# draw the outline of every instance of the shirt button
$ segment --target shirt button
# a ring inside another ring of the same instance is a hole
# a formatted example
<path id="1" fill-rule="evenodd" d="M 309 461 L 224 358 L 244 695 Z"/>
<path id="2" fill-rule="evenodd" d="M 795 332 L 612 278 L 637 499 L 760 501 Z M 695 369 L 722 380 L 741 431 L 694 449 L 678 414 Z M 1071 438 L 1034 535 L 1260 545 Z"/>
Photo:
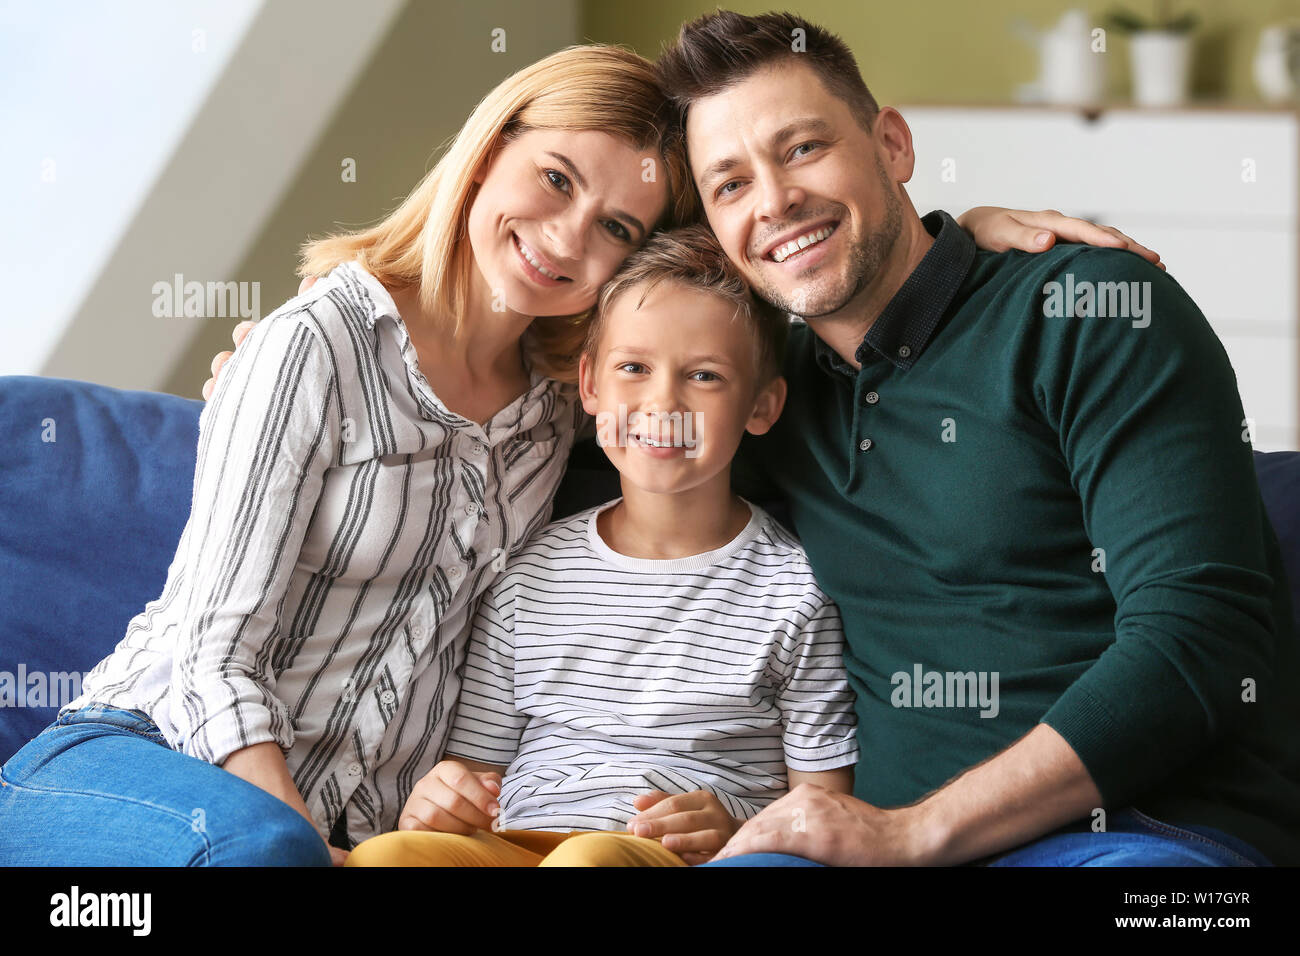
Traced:
<path id="1" fill-rule="evenodd" d="M 386 690 L 381 693 L 380 698 L 381 702 L 386 705 L 390 705 L 395 701 L 396 697 L 395 693 L 390 690 Z"/>
<path id="2" fill-rule="evenodd" d="M 459 566 L 452 566 L 448 571 L 448 576 L 454 580 L 459 578 L 462 572 Z"/>
<path id="3" fill-rule="evenodd" d="M 911 353 L 910 347 L 906 345 L 903 345 L 898 348 L 897 353 L 900 357 L 905 358 L 909 357 Z"/>
<path id="4" fill-rule="evenodd" d="M 478 506 L 476 504 L 471 502 L 464 507 L 465 514 L 472 517 L 478 514 L 479 510 Z"/>
<path id="5" fill-rule="evenodd" d="M 361 765 L 354 762 L 348 766 L 347 773 L 351 776 L 359 776 L 362 771 Z"/>
<path id="6" fill-rule="evenodd" d="M 476 440 L 473 444 L 472 449 L 473 454 L 477 455 L 481 455 L 485 454 L 487 450 L 487 446 L 481 441 Z"/>
<path id="7" fill-rule="evenodd" d="M 865 438 L 860 442 L 858 447 L 862 451 L 867 451 L 871 448 L 873 443 L 871 439 Z"/>
<path id="8" fill-rule="evenodd" d="M 871 405 L 878 403 L 879 399 L 879 394 L 875 391 L 868 391 L 864 397 L 866 404 Z"/>

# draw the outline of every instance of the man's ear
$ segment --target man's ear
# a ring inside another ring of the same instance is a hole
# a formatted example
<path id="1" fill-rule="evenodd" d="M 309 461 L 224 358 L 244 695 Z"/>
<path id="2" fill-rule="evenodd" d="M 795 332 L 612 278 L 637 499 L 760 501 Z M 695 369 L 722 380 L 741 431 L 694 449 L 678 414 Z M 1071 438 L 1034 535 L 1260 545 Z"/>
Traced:
<path id="1" fill-rule="evenodd" d="M 787 381 L 781 376 L 775 376 L 761 389 L 755 401 L 754 409 L 746 425 L 746 431 L 754 435 L 761 435 L 770 430 L 782 413 L 788 392 Z"/>
<path id="2" fill-rule="evenodd" d="M 872 138 L 875 142 L 880 159 L 890 179 L 899 184 L 909 182 L 914 172 L 915 158 L 910 130 L 901 114 L 893 107 L 881 107 L 874 122 Z"/>
<path id="3" fill-rule="evenodd" d="M 579 369 L 579 392 L 584 410 L 590 415 L 595 416 L 597 411 L 596 393 L 590 353 L 585 352 L 580 356 Z"/>

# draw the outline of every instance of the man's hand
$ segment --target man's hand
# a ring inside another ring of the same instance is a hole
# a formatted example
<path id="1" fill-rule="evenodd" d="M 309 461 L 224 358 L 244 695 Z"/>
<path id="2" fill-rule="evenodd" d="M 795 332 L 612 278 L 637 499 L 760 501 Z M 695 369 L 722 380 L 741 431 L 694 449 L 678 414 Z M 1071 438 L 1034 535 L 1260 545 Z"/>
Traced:
<path id="1" fill-rule="evenodd" d="M 480 829 L 491 830 L 494 819 L 500 811 L 498 800 L 503 776 L 497 771 L 476 771 L 457 760 L 444 760 L 439 763 L 416 784 L 400 815 L 397 829 L 402 830 L 428 830 L 469 835 Z"/>
<path id="2" fill-rule="evenodd" d="M 339 867 L 344 866 L 350 852 L 333 846 L 329 846 L 332 866 Z"/>
<path id="3" fill-rule="evenodd" d="M 1056 239 L 1102 247 L 1118 248 L 1133 252 L 1162 269 L 1166 268 L 1157 253 L 1140 244 L 1113 227 L 1098 225 L 1087 220 L 1066 216 L 1056 210 L 1034 211 L 1016 210 L 992 206 L 978 206 L 966 211 L 955 220 L 971 234 L 979 248 L 997 252 L 1015 249 L 1033 253 L 1045 251 L 1053 246 Z"/>
<path id="4" fill-rule="evenodd" d="M 676 853 L 688 866 L 710 861 L 736 832 L 739 825 L 726 811 L 713 793 L 702 790 L 672 796 L 658 790 L 634 796 L 633 804 L 640 812 L 627 823 L 627 830 L 634 835 L 649 838 L 661 837 L 660 841 L 664 848 Z"/>
<path id="5" fill-rule="evenodd" d="M 780 853 L 798 856 L 831 866 L 874 865 L 886 866 L 924 865 L 929 862 L 927 846 L 929 841 L 921 826 L 921 818 L 913 807 L 883 810 L 847 795 L 809 784 L 801 784 L 744 823 L 714 860 L 752 853 Z"/>
<path id="6" fill-rule="evenodd" d="M 222 368 L 228 359 L 233 356 L 234 351 L 223 351 L 215 354 L 210 365 L 211 377 L 203 383 L 202 394 L 205 401 L 209 400 L 215 388 L 216 382 Z M 236 325 L 232 332 L 232 338 L 236 350 L 252 328 L 257 324 L 253 321 L 243 321 Z M 302 280 L 299 289 L 300 295 L 309 289 L 316 281 L 316 277 L 308 277 Z"/>

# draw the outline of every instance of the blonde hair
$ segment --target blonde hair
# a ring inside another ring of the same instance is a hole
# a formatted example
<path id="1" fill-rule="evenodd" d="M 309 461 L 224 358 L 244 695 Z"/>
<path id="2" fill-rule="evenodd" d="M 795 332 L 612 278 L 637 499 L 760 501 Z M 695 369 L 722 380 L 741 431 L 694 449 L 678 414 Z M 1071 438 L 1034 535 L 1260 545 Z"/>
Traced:
<path id="1" fill-rule="evenodd" d="M 748 322 L 754 344 L 754 365 L 759 385 L 764 384 L 779 375 L 790 323 L 789 315 L 756 295 L 725 253 L 711 229 L 701 223 L 651 235 L 646 243 L 625 260 L 612 278 L 602 286 L 582 351 L 594 359 L 605 319 L 615 301 L 635 290 L 639 291 L 638 308 L 656 286 L 665 281 L 712 295 L 734 306 L 733 319 L 739 315 Z"/>
<path id="2" fill-rule="evenodd" d="M 374 226 L 305 242 L 300 255 L 299 275 L 324 275 L 341 263 L 356 260 L 387 287 L 400 289 L 419 284 L 421 305 L 430 315 L 452 317 L 451 334 L 458 334 L 467 305 L 474 262 L 467 236 L 468 211 L 478 185 L 473 179 L 495 151 L 533 129 L 593 130 L 613 134 L 637 149 L 657 149 L 663 158 L 662 174 L 667 178 L 669 205 L 658 225 L 671 226 L 696 220 L 700 214 L 679 127 L 670 122 L 671 109 L 648 59 L 614 45 L 594 44 L 567 47 L 507 77 L 482 99 L 436 164 L 397 208 Z M 525 335 L 525 347 L 536 369 L 561 381 L 576 381 L 577 362 L 590 314 L 590 309 L 574 316 L 536 317 Z"/>

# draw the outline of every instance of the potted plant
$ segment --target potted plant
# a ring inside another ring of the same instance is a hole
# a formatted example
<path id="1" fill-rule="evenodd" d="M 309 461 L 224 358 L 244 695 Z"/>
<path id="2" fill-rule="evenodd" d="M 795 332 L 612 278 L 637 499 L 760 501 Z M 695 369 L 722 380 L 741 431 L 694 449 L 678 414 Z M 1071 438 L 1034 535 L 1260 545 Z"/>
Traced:
<path id="1" fill-rule="evenodd" d="M 1129 36 L 1134 96 L 1135 103 L 1145 106 L 1170 106 L 1180 104 L 1187 99 L 1190 71 L 1191 49 L 1191 33 L 1199 21 L 1195 12 L 1174 13 L 1171 0 L 1155 0 L 1155 17 L 1149 19 L 1126 9 L 1113 10 L 1106 19 L 1110 28 Z"/>

